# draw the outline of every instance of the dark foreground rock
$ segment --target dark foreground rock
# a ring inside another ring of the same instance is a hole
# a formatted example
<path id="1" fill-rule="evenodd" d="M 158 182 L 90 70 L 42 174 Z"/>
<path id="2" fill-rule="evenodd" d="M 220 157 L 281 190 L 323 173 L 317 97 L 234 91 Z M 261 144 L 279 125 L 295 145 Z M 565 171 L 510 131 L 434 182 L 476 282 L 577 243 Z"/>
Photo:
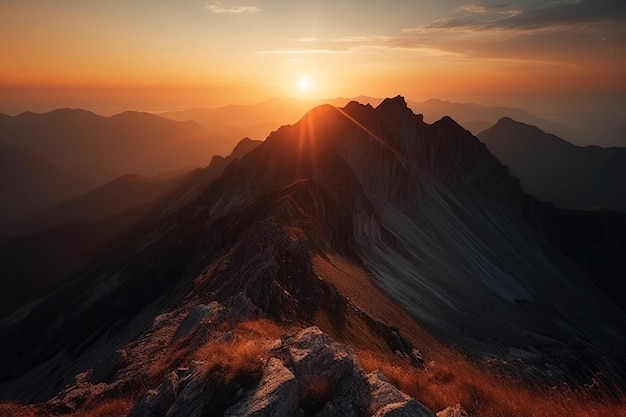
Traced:
<path id="1" fill-rule="evenodd" d="M 369 416 L 405 416 L 434 417 L 433 413 L 418 402 L 400 391 L 389 382 L 383 374 L 377 371 L 368 374 L 357 364 L 354 352 L 348 347 L 335 341 L 316 327 L 309 327 L 294 335 L 286 335 L 273 343 L 260 380 L 250 388 L 227 391 L 213 375 L 203 370 L 203 363 L 195 362 L 188 368 L 182 368 L 170 373 L 158 387 L 145 393 L 135 405 L 129 416 L 169 417 L 211 415 L 222 415 L 230 417 L 271 417 L 312 416 L 324 417 Z M 228 392 L 234 393 L 230 398 L 217 400 L 217 396 Z"/>

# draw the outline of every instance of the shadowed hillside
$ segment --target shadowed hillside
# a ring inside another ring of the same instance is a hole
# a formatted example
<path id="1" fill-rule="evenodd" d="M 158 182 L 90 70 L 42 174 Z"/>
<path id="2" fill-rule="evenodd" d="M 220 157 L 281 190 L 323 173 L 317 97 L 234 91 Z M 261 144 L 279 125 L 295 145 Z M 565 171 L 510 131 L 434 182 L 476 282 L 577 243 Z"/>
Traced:
<path id="1" fill-rule="evenodd" d="M 578 147 L 558 137 L 544 132 L 536 127 L 515 121 L 509 118 L 503 118 L 495 125 L 478 136 L 493 154 L 511 169 L 512 175 L 519 177 L 524 189 L 542 199 L 566 208 L 588 209 L 602 207 L 626 213 L 626 194 L 623 189 L 626 182 L 626 148 L 601 148 L 596 146 Z"/>

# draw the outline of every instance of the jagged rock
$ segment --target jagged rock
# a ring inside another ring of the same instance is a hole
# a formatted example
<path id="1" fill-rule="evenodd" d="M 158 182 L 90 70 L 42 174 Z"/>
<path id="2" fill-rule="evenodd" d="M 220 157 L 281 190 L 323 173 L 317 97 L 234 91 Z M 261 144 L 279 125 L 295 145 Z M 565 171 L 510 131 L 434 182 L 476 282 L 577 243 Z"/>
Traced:
<path id="1" fill-rule="evenodd" d="M 469 417 L 469 415 L 463 408 L 460 404 L 456 404 L 455 406 L 449 407 L 441 411 L 437 412 L 436 416 L 439 417 Z"/>
<path id="2" fill-rule="evenodd" d="M 357 365 L 354 354 L 351 349 L 334 341 L 331 337 L 325 334 L 318 327 L 310 327 L 303 330 L 293 337 L 284 337 L 283 346 L 287 349 L 290 364 L 299 383 L 300 406 L 310 412 L 318 412 L 324 416 L 343 416 L 362 415 L 369 403 L 370 388 L 363 370 Z"/>
<path id="3" fill-rule="evenodd" d="M 225 411 L 225 417 L 290 417 L 294 415 L 298 407 L 298 383 L 293 373 L 286 368 L 279 359 L 273 358 L 268 361 L 263 373 L 262 378 L 258 385 L 242 400 L 234 406 Z"/>
<path id="4" fill-rule="evenodd" d="M 256 319 L 264 315 L 263 314 L 259 307 L 252 302 L 247 296 L 242 293 L 240 293 L 230 298 L 224 303 L 225 311 L 221 318 L 222 321 L 239 322 L 247 320 Z"/>
<path id="5" fill-rule="evenodd" d="M 141 397 L 139 401 L 136 403 L 128 417 L 163 417 L 170 408 L 176 398 L 179 387 L 179 378 L 176 372 L 171 372 L 166 379 L 157 389 L 149 391 Z"/>
<path id="6" fill-rule="evenodd" d="M 376 370 L 367 375 L 367 379 L 371 389 L 370 410 L 374 413 L 384 406 L 392 403 L 405 402 L 411 399 L 410 397 L 399 390 L 394 386 L 393 386 L 382 372 Z"/>
<path id="7" fill-rule="evenodd" d="M 367 379 L 371 389 L 370 412 L 377 416 L 424 416 L 433 417 L 432 412 L 406 394 L 402 392 L 392 385 L 386 377 L 379 371 L 374 371 L 367 375 Z"/>
<path id="8" fill-rule="evenodd" d="M 202 304 L 195 306 L 183 320 L 172 337 L 172 342 L 176 341 L 183 337 L 188 335 L 200 325 L 200 323 L 208 317 L 215 317 L 225 309 L 218 303 L 214 301 L 207 305 Z"/>
<path id="9" fill-rule="evenodd" d="M 373 417 L 436 417 L 433 413 L 415 400 L 411 400 L 407 401 L 389 404 L 381 408 Z"/>

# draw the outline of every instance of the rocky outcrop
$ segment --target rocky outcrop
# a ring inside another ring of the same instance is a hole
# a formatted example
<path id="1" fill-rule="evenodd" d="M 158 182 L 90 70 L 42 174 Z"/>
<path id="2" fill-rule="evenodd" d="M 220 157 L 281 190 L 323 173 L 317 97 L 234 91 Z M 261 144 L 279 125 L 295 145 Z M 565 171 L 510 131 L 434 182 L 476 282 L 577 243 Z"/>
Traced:
<path id="1" fill-rule="evenodd" d="M 348 347 L 335 341 L 316 327 L 309 327 L 293 335 L 286 335 L 274 342 L 260 380 L 247 390 L 240 388 L 236 391 L 223 386 L 224 382 L 204 370 L 202 362 L 194 362 L 190 368 L 180 368 L 170 373 L 157 389 L 147 391 L 136 404 L 128 417 L 177 417 L 206 414 L 233 417 L 288 417 L 296 415 L 307 415 L 322 417 L 371 416 L 404 416 L 435 417 L 432 413 L 422 405 L 393 386 L 381 372 L 366 373 L 357 363 L 354 352 Z M 230 398 L 214 400 L 225 393 L 231 393 Z"/>
<path id="2" fill-rule="evenodd" d="M 287 354 L 286 361 L 298 379 L 300 388 L 299 392 L 301 407 L 310 413 L 319 411 L 318 416 L 357 416 L 362 414 L 369 404 L 370 390 L 364 371 L 357 365 L 354 354 L 351 349 L 336 342 L 316 327 L 311 327 L 302 331 L 293 337 L 285 337 L 282 341 L 283 348 L 282 352 Z"/>
<path id="3" fill-rule="evenodd" d="M 275 358 L 271 358 L 268 362 L 263 372 L 263 376 L 257 387 L 252 390 L 240 401 L 234 406 L 225 411 L 224 417 L 272 417 L 293 416 L 298 408 L 298 382 L 292 372 L 283 365 L 281 361 Z"/>
<path id="4" fill-rule="evenodd" d="M 455 406 L 448 407 L 445 409 L 441 411 L 437 412 L 436 416 L 439 417 L 469 417 L 469 415 L 463 408 L 460 404 L 456 404 Z"/>
<path id="5" fill-rule="evenodd" d="M 402 416 L 433 417 L 433 413 L 418 402 L 396 388 L 389 381 L 380 371 L 375 371 L 367 375 L 368 384 L 370 385 L 371 393 L 369 410 L 375 417 L 390 416 L 398 417 Z"/>

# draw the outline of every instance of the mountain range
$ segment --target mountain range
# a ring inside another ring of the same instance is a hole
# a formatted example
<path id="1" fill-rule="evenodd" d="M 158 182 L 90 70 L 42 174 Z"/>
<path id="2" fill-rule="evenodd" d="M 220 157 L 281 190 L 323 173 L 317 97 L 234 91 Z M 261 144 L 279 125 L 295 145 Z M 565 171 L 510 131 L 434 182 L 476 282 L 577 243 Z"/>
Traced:
<path id="1" fill-rule="evenodd" d="M 511 170 L 511 174 L 520 178 L 523 189 L 543 200 L 552 202 L 560 207 L 581 209 L 604 208 L 626 212 L 626 194 L 623 189 L 626 182 L 626 148 L 603 148 L 596 146 L 578 147 L 552 134 L 548 134 L 536 127 L 515 121 L 510 118 L 503 118 L 493 126 L 478 135 L 479 139 L 485 143 L 490 151 Z"/>
<path id="2" fill-rule="evenodd" d="M 0 142 L 7 143 L 65 164 L 82 166 L 103 183 L 124 175 L 133 174 L 153 176 L 165 171 L 206 166 L 210 160 L 210 156 L 216 154 L 216 145 L 206 134 L 203 128 L 194 122 L 176 122 L 150 114 L 130 111 L 109 117 L 105 117 L 80 109 L 59 109 L 47 113 L 39 114 L 28 112 L 15 116 L 0 116 Z"/>
<path id="3" fill-rule="evenodd" d="M 52 160 L 34 152 L 4 143 L 0 143 L 0 198 L 3 203 L 0 208 L 0 230 L 3 230 L 18 218 L 85 192 L 99 185 L 98 176 L 90 175 L 89 171 L 81 166 L 67 164 Z"/>
<path id="4" fill-rule="evenodd" d="M 179 121 L 193 120 L 209 130 L 212 136 L 220 138 L 230 144 L 234 137 L 242 137 L 247 136 L 259 139 L 265 138 L 269 132 L 283 125 L 295 123 L 308 109 L 321 104 L 329 104 L 341 107 L 352 101 L 378 106 L 384 99 L 372 97 L 360 96 L 355 98 L 339 98 L 328 100 L 302 100 L 286 98 L 276 98 L 252 105 L 233 105 L 215 108 L 201 108 L 161 113 L 160 116 Z M 503 117 L 509 117 L 522 122 L 538 126 L 545 130 L 567 138 L 573 137 L 578 140 L 590 140 L 582 137 L 575 129 L 570 129 L 565 125 L 539 117 L 519 108 L 503 107 L 491 107 L 473 103 L 461 103 L 435 99 L 430 99 L 425 101 L 407 101 L 408 106 L 414 111 L 423 115 L 426 122 L 433 122 L 445 116 L 450 116 L 475 135 L 490 127 Z"/>
<path id="5" fill-rule="evenodd" d="M 519 182 L 478 139 L 448 116 L 428 125 L 399 95 L 374 106 L 351 101 L 341 108 L 330 105 L 317 106 L 294 124 L 274 130 L 261 145 L 245 141 L 243 156 L 226 161 L 218 157 L 205 169 L 192 172 L 115 236 L 72 271 L 60 271 L 65 265 L 51 264 L 34 276 L 62 274 L 62 282 L 35 296 L 32 288 L 22 288 L 25 302 L 14 306 L 0 321 L 1 350 L 0 397 L 43 404 L 36 410 L 61 413 L 117 400 L 130 416 L 241 415 L 276 415 L 435 415 L 431 412 L 460 402 L 474 415 L 516 414 L 520 409 L 492 394 L 504 390 L 526 395 L 544 411 L 553 399 L 545 388 L 563 383 L 582 389 L 595 381 L 620 387 L 626 374 L 626 306 L 623 301 L 626 239 L 626 216 L 616 212 L 563 210 L 523 192 Z M 0 248 L 0 259 L 27 259 L 16 237 Z M 71 231 L 58 230 L 54 242 L 76 242 Z M 427 375 L 422 385 L 409 386 L 407 377 Z M 423 405 L 392 386 L 392 382 L 419 399 Z M 394 377 L 394 366 L 401 367 L 405 380 Z M 109 217 L 107 231 L 121 221 Z M 32 246 L 42 243 L 41 237 L 30 236 Z M 455 389 L 458 394 L 448 398 L 442 392 Z M 604 407 L 591 399 L 578 403 Z"/>

